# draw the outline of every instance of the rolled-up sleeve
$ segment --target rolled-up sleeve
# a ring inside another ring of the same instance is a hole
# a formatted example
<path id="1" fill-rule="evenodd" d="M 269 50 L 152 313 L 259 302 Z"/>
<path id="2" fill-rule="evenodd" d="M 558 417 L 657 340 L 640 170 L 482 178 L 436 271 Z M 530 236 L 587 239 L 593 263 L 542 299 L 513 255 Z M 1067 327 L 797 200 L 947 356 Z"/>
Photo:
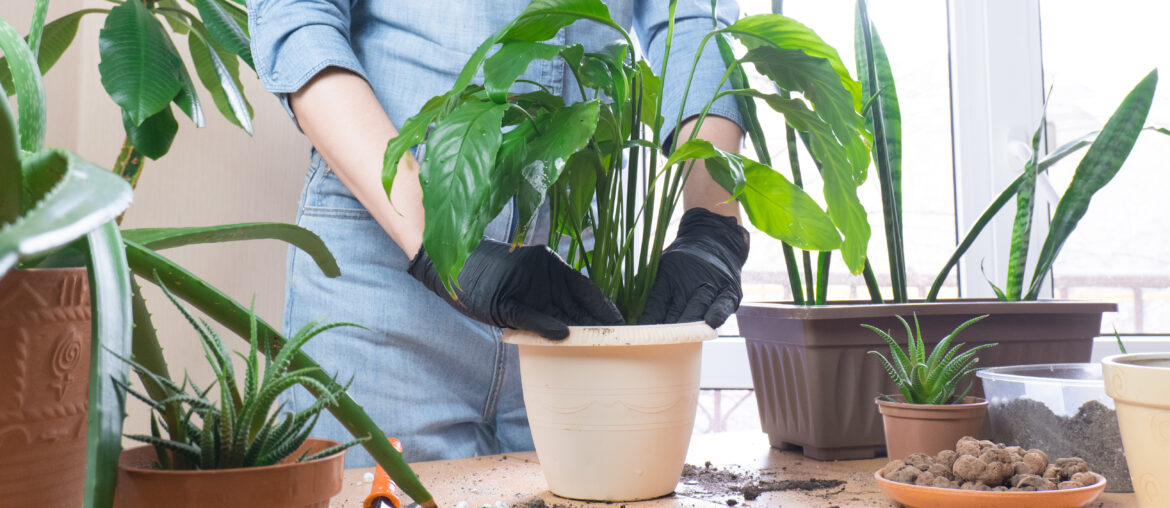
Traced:
<path id="1" fill-rule="evenodd" d="M 297 121 L 288 102 L 288 94 L 298 91 L 316 74 L 328 67 L 340 67 L 351 71 L 369 80 L 350 43 L 350 0 L 248 0 L 251 46 L 255 67 L 261 81 L 267 90 L 277 95 L 288 113 Z"/>
<path id="2" fill-rule="evenodd" d="M 692 63 L 703 37 L 713 30 L 710 0 L 679 0 L 676 8 L 675 25 L 670 55 L 664 77 L 663 108 L 664 125 L 661 132 L 663 140 L 670 140 L 675 130 L 680 106 L 683 111 L 682 119 L 697 115 L 717 91 L 731 89 L 730 83 L 725 83 L 722 88 L 717 88 L 727 68 L 713 39 L 706 44 L 698 62 L 686 105 L 682 103 Z M 665 50 L 669 19 L 668 0 L 639 0 L 635 18 L 635 29 L 645 52 L 655 71 L 659 69 Z M 714 102 L 708 113 L 731 119 L 743 129 L 744 123 L 734 97 L 725 96 Z M 720 27 L 729 25 L 738 18 L 739 10 L 737 3 L 731 0 L 721 0 L 715 15 Z"/>

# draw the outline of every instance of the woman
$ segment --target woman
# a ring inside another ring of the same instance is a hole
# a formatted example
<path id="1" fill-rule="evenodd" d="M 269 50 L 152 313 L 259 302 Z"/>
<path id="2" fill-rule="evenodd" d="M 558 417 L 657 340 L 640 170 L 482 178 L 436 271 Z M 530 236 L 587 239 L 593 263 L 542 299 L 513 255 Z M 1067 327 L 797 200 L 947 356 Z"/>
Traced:
<path id="1" fill-rule="evenodd" d="M 622 317 L 598 289 L 542 245 L 509 252 L 504 243 L 511 236 L 512 210 L 507 209 L 492 222 L 459 279 L 460 297 L 456 303 L 443 290 L 422 248 L 423 214 L 417 159 L 405 157 L 393 182 L 393 208 L 380 185 L 383 151 L 399 125 L 432 97 L 448 90 L 466 61 L 482 41 L 520 13 L 528 1 L 390 0 L 249 0 L 253 61 L 265 87 L 277 95 L 314 147 L 298 213 L 297 223 L 319 234 L 337 257 L 343 276 L 328 280 L 303 254 L 289 253 L 284 330 L 294 330 L 317 318 L 360 323 L 366 329 L 336 328 L 310 342 L 306 351 L 342 380 L 354 380 L 349 392 L 389 434 L 402 440 L 408 461 L 443 459 L 532 449 L 523 405 L 515 347 L 501 343 L 502 327 L 529 329 L 556 340 L 568 334 L 567 324 L 618 324 Z M 746 232 L 738 225 L 738 206 L 703 170 L 695 171 L 683 193 L 686 212 L 676 240 L 665 252 L 643 323 L 705 319 L 713 326 L 721 325 L 740 299 L 739 274 L 747 254 Z M 700 40 L 711 29 L 712 19 L 708 0 L 679 1 L 664 100 L 664 136 L 673 136 L 684 84 Z M 635 31 L 650 62 L 661 61 L 667 25 L 668 1 L 607 1 L 613 19 Z M 742 137 L 735 103 L 728 97 L 716 102 L 699 135 L 725 151 L 738 150 Z M 683 118 L 697 114 L 726 69 L 713 47 L 703 53 Z M 538 82 L 571 101 L 581 100 L 562 61 L 535 61 L 521 78 Z M 597 23 L 579 22 L 559 32 L 550 44 L 584 44 L 586 51 L 597 51 L 617 37 L 614 31 Z M 329 415 L 318 424 L 314 435 L 345 441 L 349 434 Z M 347 456 L 347 467 L 373 465 L 365 450 L 352 449 Z M 725 25 L 739 16 L 735 2 L 722 2 L 717 17 Z M 303 390 L 289 401 L 295 410 L 313 401 Z M 678 134 L 690 136 L 686 121 Z"/>

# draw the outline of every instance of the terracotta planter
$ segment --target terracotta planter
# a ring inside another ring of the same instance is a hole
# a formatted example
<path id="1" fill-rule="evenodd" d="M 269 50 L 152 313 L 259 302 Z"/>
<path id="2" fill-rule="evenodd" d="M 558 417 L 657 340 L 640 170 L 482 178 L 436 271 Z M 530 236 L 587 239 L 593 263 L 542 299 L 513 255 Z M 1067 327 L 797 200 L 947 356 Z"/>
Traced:
<path id="1" fill-rule="evenodd" d="M 765 303 L 743 304 L 737 313 L 740 333 L 745 336 L 763 431 L 768 433 L 772 446 L 782 449 L 802 449 L 805 455 L 822 460 L 872 458 L 885 452 L 881 420 L 872 400 L 875 395 L 898 393 L 882 367 L 867 351 L 888 349 L 880 336 L 860 326 L 863 322 L 890 331 L 904 344 L 904 328 L 893 316 L 918 316 L 926 342 L 931 346 L 964 321 L 986 313 L 991 316 L 964 330 L 960 336 L 967 347 L 998 341 L 999 346 L 980 352 L 981 367 L 1036 363 L 1089 361 L 1093 338 L 1099 334 L 1101 313 L 1116 310 L 1116 304 L 1104 303 L 1042 301 L 1034 302 L 1000 302 L 977 300 L 956 300 L 933 303 L 891 304 L 849 304 L 812 307 Z M 970 394 L 983 396 L 978 382 Z"/>
<path id="2" fill-rule="evenodd" d="M 85 469 L 91 324 L 87 271 L 83 268 L 13 270 L 0 279 L 0 452 L 0 504 L 7 506 L 82 506 Z"/>
<path id="3" fill-rule="evenodd" d="M 702 341 L 715 337 L 715 331 L 702 323 L 669 325 L 609 327 L 571 327 L 570 337 L 560 342 L 549 341 L 524 331 L 508 331 L 504 341 L 518 345 L 524 398 L 535 447 L 551 492 L 566 498 L 611 501 L 631 501 L 670 495 L 679 481 L 693 427 L 698 397 Z"/>
<path id="4" fill-rule="evenodd" d="M 344 462 L 344 452 L 316 460 L 298 463 L 293 461 L 306 450 L 313 453 L 338 444 L 334 441 L 311 438 L 288 458 L 276 465 L 263 467 L 197 471 L 174 471 L 153 469 L 157 456 L 152 446 L 140 446 L 123 451 L 119 459 L 119 467 L 114 505 L 120 508 L 145 508 L 158 507 L 181 508 L 328 508 L 330 499 L 341 491 Z"/>
<path id="5" fill-rule="evenodd" d="M 924 453 L 932 456 L 945 449 L 954 449 L 958 440 L 965 436 L 979 436 L 987 413 L 988 402 L 981 398 L 966 396 L 960 404 L 935 405 L 906 403 L 900 395 L 892 402 L 878 396 L 875 401 L 882 416 L 886 447 L 889 457 L 900 459 L 914 453 Z"/>
<path id="6" fill-rule="evenodd" d="M 1170 390 L 1170 353 L 1145 353 L 1109 356 L 1102 361 L 1107 393 L 1114 399 L 1126 457 L 1134 490 L 1142 507 L 1159 507 L 1170 506 Z"/>

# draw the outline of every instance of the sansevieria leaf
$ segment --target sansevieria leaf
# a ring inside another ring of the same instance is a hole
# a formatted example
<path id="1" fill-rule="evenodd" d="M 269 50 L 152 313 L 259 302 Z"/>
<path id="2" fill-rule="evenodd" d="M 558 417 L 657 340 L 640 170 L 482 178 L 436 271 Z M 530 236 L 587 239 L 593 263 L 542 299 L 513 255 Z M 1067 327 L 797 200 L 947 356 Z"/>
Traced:
<path id="1" fill-rule="evenodd" d="M 127 1 L 111 9 L 99 37 L 99 52 L 101 59 L 98 66 L 103 86 L 114 102 L 127 112 L 134 124 L 138 125 L 167 106 L 182 88 L 180 74 L 183 63 L 175 51 L 163 26 L 139 1 Z"/>

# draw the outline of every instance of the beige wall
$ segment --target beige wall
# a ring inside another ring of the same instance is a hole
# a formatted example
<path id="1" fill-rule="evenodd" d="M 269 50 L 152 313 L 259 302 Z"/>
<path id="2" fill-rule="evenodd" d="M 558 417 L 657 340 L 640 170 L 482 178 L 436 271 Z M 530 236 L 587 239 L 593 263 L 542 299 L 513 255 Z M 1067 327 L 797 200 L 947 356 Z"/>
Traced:
<path id="1" fill-rule="evenodd" d="M 260 221 L 292 222 L 307 163 L 309 146 L 272 95 L 264 91 L 254 73 L 242 65 L 245 93 L 255 109 L 254 134 L 252 138 L 223 118 L 207 93 L 200 94 L 207 118 L 206 128 L 198 129 L 178 111 L 180 131 L 171 152 L 159 161 L 148 161 L 123 224 L 125 228 L 195 226 Z M 112 166 L 124 138 L 119 111 L 99 83 L 97 42 L 103 14 L 86 15 L 74 45 L 46 77 L 49 100 L 49 144 L 67 148 L 104 167 Z M 189 247 L 162 252 L 245 305 L 254 298 L 259 315 L 279 328 L 282 316 L 285 256 L 288 249 L 280 242 L 266 241 Z M 157 288 L 143 287 L 173 375 L 188 370 L 195 379 L 209 380 L 210 374 L 193 331 Z M 0 15 L 26 34 L 33 4 L 31 0 L 0 1 Z M 110 3 L 100 0 L 53 0 L 48 20 L 83 7 L 109 8 Z M 127 432 L 145 432 L 148 428 L 142 405 L 130 402 Z M 246 351 L 245 343 L 226 336 L 229 348 Z M 177 36 L 176 43 L 186 59 L 185 36 Z"/>

